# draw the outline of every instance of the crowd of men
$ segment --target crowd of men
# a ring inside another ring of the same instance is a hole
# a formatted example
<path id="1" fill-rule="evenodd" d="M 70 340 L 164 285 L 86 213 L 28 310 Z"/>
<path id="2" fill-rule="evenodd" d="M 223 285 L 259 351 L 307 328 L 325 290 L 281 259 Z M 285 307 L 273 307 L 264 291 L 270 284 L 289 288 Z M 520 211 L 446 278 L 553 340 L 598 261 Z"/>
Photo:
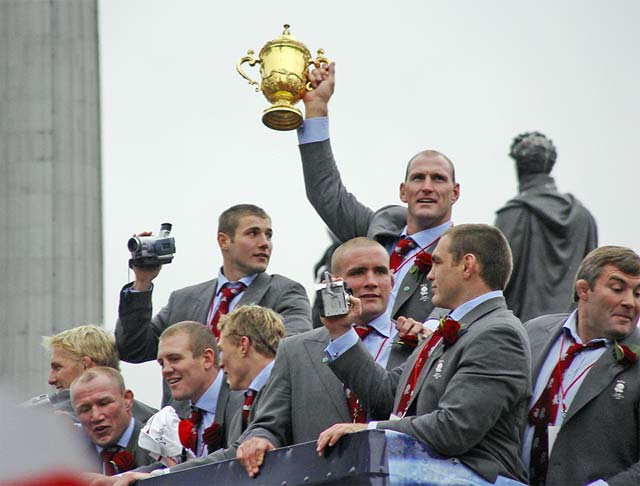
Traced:
<path id="1" fill-rule="evenodd" d="M 86 478 L 94 484 L 129 484 L 152 475 L 167 474 L 236 457 L 252 477 L 257 475 L 269 450 L 312 440 L 321 456 L 345 435 L 373 428 L 407 433 L 459 467 L 491 483 L 502 477 L 537 486 L 598 485 L 640 485 L 640 335 L 636 327 L 640 313 L 640 256 L 628 248 L 597 245 L 594 219 L 576 199 L 558 192 L 549 173 L 557 156 L 550 140 L 535 131 L 517 137 L 511 149 L 520 180 L 520 193 L 499 211 L 496 226 L 452 223 L 452 208 L 461 195 L 452 161 L 435 150 L 421 151 L 408 162 L 399 195 L 404 205 L 387 206 L 375 211 L 360 203 L 343 185 L 328 137 L 328 107 L 335 85 L 334 64 L 310 72 L 311 90 L 304 97 L 306 119 L 298 134 L 308 199 L 340 243 L 332 254 L 331 275 L 351 288 L 349 313 L 321 319 L 323 326 L 312 330 L 311 308 L 303 286 L 283 276 L 267 274 L 272 247 L 272 220 L 264 210 L 248 203 L 231 207 L 219 216 L 218 239 L 223 263 L 215 279 L 172 292 L 167 305 L 154 315 L 150 299 L 160 268 L 134 267 L 135 280 L 122 288 L 114 339 L 95 326 L 81 326 L 44 340 L 52 352 L 50 384 L 59 390 L 49 398 L 58 411 L 66 410 L 82 426 L 96 469 Z M 118 357 L 131 363 L 158 360 L 164 388 L 160 413 L 136 401 L 118 371 Z M 154 434 L 158 423 L 177 429 L 179 445 L 173 452 L 145 450 L 141 438 Z"/>

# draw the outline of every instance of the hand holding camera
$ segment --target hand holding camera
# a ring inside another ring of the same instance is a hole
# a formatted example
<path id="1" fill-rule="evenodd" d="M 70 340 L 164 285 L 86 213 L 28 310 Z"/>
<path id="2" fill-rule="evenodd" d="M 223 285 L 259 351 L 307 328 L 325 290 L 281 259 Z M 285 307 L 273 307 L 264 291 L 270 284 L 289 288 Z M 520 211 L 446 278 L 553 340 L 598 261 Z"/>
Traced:
<path id="1" fill-rule="evenodd" d="M 333 278 L 329 272 L 325 272 L 325 278 L 323 282 L 316 287 L 317 294 L 322 304 L 320 309 L 321 321 L 328 330 L 332 340 L 336 339 L 348 331 L 361 315 L 362 311 L 361 303 L 359 299 L 351 295 L 351 291 L 343 280 L 338 278 Z"/>
<path id="2" fill-rule="evenodd" d="M 129 262 L 129 267 L 133 269 L 136 276 L 133 287 L 135 290 L 144 291 L 149 289 L 154 278 L 159 274 L 162 265 L 167 264 L 172 262 L 176 250 L 175 245 L 175 239 L 169 236 L 171 231 L 172 225 L 169 223 L 163 223 L 157 237 L 153 236 L 151 232 L 144 232 L 136 234 L 128 240 L 127 247 L 131 255 Z"/>

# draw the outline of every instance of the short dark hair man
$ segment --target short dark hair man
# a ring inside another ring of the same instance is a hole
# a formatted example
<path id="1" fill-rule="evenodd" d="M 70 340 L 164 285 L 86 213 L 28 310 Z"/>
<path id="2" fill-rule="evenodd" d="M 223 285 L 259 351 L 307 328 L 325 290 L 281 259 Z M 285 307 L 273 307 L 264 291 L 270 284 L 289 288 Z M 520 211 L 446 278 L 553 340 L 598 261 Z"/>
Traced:
<path id="1" fill-rule="evenodd" d="M 220 319 L 220 334 L 219 347 L 221 355 L 221 365 L 224 369 L 230 390 L 246 390 L 243 406 L 237 410 L 231 422 L 229 434 L 232 441 L 238 438 L 252 419 L 259 403 L 263 387 L 269 378 L 273 367 L 273 361 L 280 341 L 286 333 L 281 317 L 270 309 L 254 305 L 245 305 L 238 308 Z M 235 453 L 235 447 L 229 451 L 219 450 L 205 457 L 201 457 L 175 466 L 169 469 L 164 469 L 162 473 L 170 473 L 233 457 Z M 129 484 L 137 480 L 149 477 L 150 468 L 144 468 L 140 471 L 132 471 L 122 478 L 122 483 Z M 163 349 L 162 339 L 160 348 Z M 160 466 L 155 464 L 156 470 Z"/>
<path id="2" fill-rule="evenodd" d="M 286 339 L 279 348 L 271 380 L 265 388 L 263 399 L 255 417 L 245 435 L 241 438 L 237 456 L 244 464 L 250 475 L 255 475 L 266 451 L 315 439 L 322 430 L 337 422 L 361 422 L 382 417 L 377 410 L 363 407 L 351 390 L 345 390 L 345 385 L 327 368 L 325 350 L 330 343 L 330 333 L 323 327 L 301 335 Z M 393 277 L 389 269 L 389 258 L 385 248 L 373 240 L 359 236 L 340 245 L 333 254 L 332 269 L 334 276 L 344 279 L 360 303 L 361 313 L 349 315 L 348 339 L 361 342 L 369 359 L 388 369 L 393 369 L 407 359 L 413 349 L 399 339 L 388 312 L 388 303 L 393 285 Z"/>
<path id="3" fill-rule="evenodd" d="M 552 141 L 539 132 L 528 132 L 516 136 L 511 146 L 510 155 L 515 161 L 519 185 L 519 194 L 510 200 L 497 212 L 496 226 L 502 230 L 510 244 L 512 250 L 514 269 L 510 280 L 505 290 L 505 297 L 508 307 L 524 322 L 541 315 L 568 311 L 571 305 L 572 279 L 583 257 L 597 246 L 597 228 L 593 216 L 573 195 L 560 193 L 550 173 L 556 161 L 556 150 Z"/>
<path id="4" fill-rule="evenodd" d="M 193 451 L 196 456 L 202 456 L 227 446 L 229 425 L 240 404 L 240 397 L 230 394 L 228 387 L 223 386 L 225 380 L 224 375 L 220 370 L 217 354 L 217 346 L 215 336 L 205 327 L 195 321 L 183 321 L 170 326 L 161 333 L 159 342 L 157 360 L 161 367 L 162 375 L 170 390 L 173 398 L 180 401 L 187 401 L 190 407 L 189 412 L 183 415 L 192 417 L 197 431 L 197 440 Z M 213 426 L 219 429 L 218 440 L 214 443 L 208 443 L 203 437 L 204 431 Z"/>
<path id="5" fill-rule="evenodd" d="M 118 349 L 123 360 L 136 363 L 156 359 L 159 335 L 170 325 L 182 321 L 194 321 L 204 323 L 217 335 L 217 323 L 221 315 L 231 311 L 238 305 L 254 303 L 272 309 L 282 315 L 288 335 L 293 335 L 311 329 L 311 313 L 309 301 L 305 290 L 300 284 L 280 275 L 270 275 L 266 273 L 272 250 L 272 233 L 271 220 L 263 209 L 249 204 L 241 204 L 228 209 L 220 215 L 217 240 L 222 253 L 223 263 L 216 279 L 175 291 L 171 295 L 168 303 L 156 316 L 152 317 L 151 295 L 153 279 L 158 275 L 160 268 L 142 268 L 134 266 L 135 281 L 125 286 L 121 293 L 118 319 L 115 332 Z M 165 386 L 162 404 L 167 404 L 171 398 L 169 392 Z M 175 404 L 181 413 L 186 411 L 184 404 Z"/>
<path id="6" fill-rule="evenodd" d="M 417 348 L 404 364 L 390 372 L 376 365 L 361 344 L 357 343 L 338 356 L 330 355 L 330 367 L 339 379 L 349 386 L 367 406 L 390 419 L 368 424 L 368 428 L 387 429 L 406 433 L 427 444 L 437 453 L 447 457 L 457 457 L 462 464 L 492 483 L 500 475 L 523 481 L 526 476 L 518 454 L 520 446 L 520 432 L 530 394 L 530 353 L 528 340 L 522 325 L 507 308 L 501 291 L 508 280 L 511 269 L 511 258 L 508 243 L 500 231 L 488 225 L 459 225 L 445 232 L 433 253 L 433 266 L 427 277 L 432 283 L 434 305 L 452 310 L 429 339 Z M 337 424 L 324 431 L 318 439 L 318 451 L 322 452 L 327 445 L 333 445 L 343 434 L 366 429 L 367 425 L 355 424 Z M 334 344 L 338 344 L 349 332 L 349 317 L 324 319 Z M 357 313 L 360 307 L 358 299 L 353 299 L 353 313 Z"/>
<path id="7" fill-rule="evenodd" d="M 307 197 L 330 230 L 342 241 L 361 236 L 373 238 L 382 244 L 391 255 L 390 267 L 395 273 L 395 283 L 389 303 L 390 316 L 395 319 L 401 316 L 423 322 L 433 310 L 430 285 L 425 273 L 413 267 L 417 254 L 433 251 L 439 238 L 451 225 L 452 206 L 459 198 L 460 188 L 455 178 L 454 165 L 444 154 L 434 150 L 423 150 L 409 160 L 404 180 L 400 185 L 400 200 L 408 206 L 387 206 L 375 211 L 359 202 L 344 186 L 331 150 L 328 129 L 328 105 L 335 86 L 335 64 L 312 70 L 310 80 L 315 89 L 306 93 L 303 99 L 305 106 L 305 122 L 298 132 Z"/>
<path id="8" fill-rule="evenodd" d="M 522 458 L 530 470 L 530 484 L 551 486 L 590 485 L 630 486 L 640 484 L 640 367 L 636 361 L 640 336 L 637 326 L 640 313 L 640 256 L 628 248 L 613 246 L 603 246 L 589 253 L 583 260 L 575 278 L 574 293 L 577 308 L 573 313 L 542 316 L 524 324 L 531 341 L 534 388 L 523 443 Z"/>
<path id="9" fill-rule="evenodd" d="M 122 377 L 116 369 L 105 367 L 94 367 L 87 370 L 74 380 L 71 386 L 71 401 L 85 433 L 92 443 L 87 452 L 96 460 L 96 469 L 108 476 L 151 463 L 152 459 L 144 450 L 138 447 L 138 438 L 142 425 L 132 417 L 131 409 L 133 400 L 133 393 L 125 387 Z"/>

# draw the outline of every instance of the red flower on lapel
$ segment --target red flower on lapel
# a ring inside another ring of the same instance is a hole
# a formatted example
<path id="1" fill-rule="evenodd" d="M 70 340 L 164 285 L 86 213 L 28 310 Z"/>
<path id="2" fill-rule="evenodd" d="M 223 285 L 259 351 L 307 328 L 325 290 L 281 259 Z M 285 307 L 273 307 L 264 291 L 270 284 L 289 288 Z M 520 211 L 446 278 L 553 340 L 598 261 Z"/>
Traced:
<path id="1" fill-rule="evenodd" d="M 639 346 L 621 344 L 615 341 L 613 347 L 614 359 L 615 357 L 616 361 L 624 366 L 630 366 L 634 364 L 638 359 L 638 354 L 640 350 Z"/>
<path id="2" fill-rule="evenodd" d="M 203 440 L 207 445 L 210 451 L 212 452 L 222 447 L 222 431 L 220 425 L 214 421 L 210 426 L 203 431 Z"/>
<path id="3" fill-rule="evenodd" d="M 445 345 L 450 345 L 454 344 L 457 340 L 459 336 L 460 326 L 459 322 L 455 320 L 448 316 L 440 318 L 439 329 L 442 335 L 443 340 Z"/>
<path id="4" fill-rule="evenodd" d="M 135 460 L 131 452 L 126 450 L 120 450 L 113 456 L 112 462 L 115 466 L 117 473 L 122 473 L 134 469 L 136 466 Z"/>
<path id="5" fill-rule="evenodd" d="M 425 251 L 421 251 L 416 255 L 414 259 L 414 263 L 410 270 L 410 273 L 419 273 L 416 275 L 417 279 L 420 275 L 429 273 L 433 265 L 432 258 L 431 254 Z"/>
<path id="6" fill-rule="evenodd" d="M 195 450 L 197 439 L 197 435 L 194 430 L 194 424 L 191 420 L 187 419 L 183 419 L 179 421 L 178 429 L 178 433 L 181 444 L 187 449 Z"/>

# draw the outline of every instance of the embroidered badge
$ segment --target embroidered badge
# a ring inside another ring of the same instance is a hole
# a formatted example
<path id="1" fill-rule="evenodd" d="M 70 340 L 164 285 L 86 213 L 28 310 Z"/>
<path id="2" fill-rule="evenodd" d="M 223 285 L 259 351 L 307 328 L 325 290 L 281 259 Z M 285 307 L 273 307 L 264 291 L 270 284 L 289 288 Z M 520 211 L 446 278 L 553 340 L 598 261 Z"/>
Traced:
<path id="1" fill-rule="evenodd" d="M 624 380 L 617 380 L 615 386 L 614 384 L 613 398 L 617 400 L 620 400 L 624 398 L 625 382 Z"/>
<path id="2" fill-rule="evenodd" d="M 420 286 L 420 299 L 419 297 L 420 302 L 426 302 L 430 299 L 428 284 L 425 283 Z"/>
<path id="3" fill-rule="evenodd" d="M 439 379 L 442 375 L 442 371 L 444 364 L 444 362 L 441 358 L 436 365 L 435 371 L 433 375 L 434 380 L 435 379 Z"/>

